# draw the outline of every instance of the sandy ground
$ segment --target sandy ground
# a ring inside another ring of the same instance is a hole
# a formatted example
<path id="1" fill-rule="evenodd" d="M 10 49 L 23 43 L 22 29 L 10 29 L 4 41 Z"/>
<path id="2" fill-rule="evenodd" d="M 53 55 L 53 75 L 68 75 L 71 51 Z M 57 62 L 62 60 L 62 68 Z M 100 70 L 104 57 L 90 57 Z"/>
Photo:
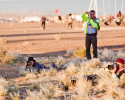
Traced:
<path id="1" fill-rule="evenodd" d="M 24 55 L 29 54 L 33 56 L 39 57 L 42 56 L 56 56 L 60 55 L 64 56 L 66 54 L 66 50 L 71 49 L 75 49 L 80 48 L 85 46 L 85 35 L 82 29 L 82 24 L 84 23 L 77 23 L 79 27 L 77 30 L 65 30 L 64 25 L 65 27 L 65 24 L 49 23 L 48 22 L 46 30 L 42 30 L 40 27 L 40 23 L 16 23 L 12 24 L 6 23 L 0 23 L 0 40 L 4 39 L 8 41 L 4 44 L 1 46 L 6 46 L 9 51 L 16 51 L 19 53 Z M 102 22 L 101 25 L 101 29 L 97 36 L 98 38 L 98 49 L 102 49 L 107 48 L 113 50 L 121 50 L 125 51 L 125 26 L 118 26 L 114 23 L 113 23 L 109 26 L 105 26 Z M 11 80 L 11 79 L 19 81 L 23 79 L 17 77 L 19 77 L 18 71 L 16 67 L 12 65 L 4 64 L 0 64 L 0 76 L 1 76 L 7 79 Z M 56 40 L 55 37 L 58 37 L 61 36 L 61 38 L 60 40 Z M 9 100 L 11 99 L 7 99 L 5 100 Z M 18 79 L 15 79 L 15 78 L 19 78 Z M 2 98 L 1 96 L 0 99 Z"/>
<path id="2" fill-rule="evenodd" d="M 16 51 L 21 54 L 31 54 L 35 56 L 53 56 L 64 55 L 66 50 L 70 49 L 74 49 L 82 47 L 86 46 L 85 45 L 85 34 L 83 33 L 82 26 L 83 23 L 77 23 L 79 27 L 77 30 L 67 30 L 64 28 L 65 24 L 59 23 L 48 23 L 47 26 L 46 30 L 42 30 L 40 27 L 40 23 L 16 23 L 12 24 L 2 23 L 0 25 L 0 37 L 5 38 L 7 41 L 6 45 L 9 51 Z M 125 44 L 124 46 L 125 40 L 125 26 L 118 26 L 114 23 L 113 23 L 109 26 L 105 26 L 102 22 L 101 24 L 101 30 L 98 34 L 98 48 L 100 49 L 107 48 L 111 49 L 116 50 L 120 49 L 125 50 Z M 53 37 L 58 37 L 61 36 L 61 40 L 57 40 Z"/>

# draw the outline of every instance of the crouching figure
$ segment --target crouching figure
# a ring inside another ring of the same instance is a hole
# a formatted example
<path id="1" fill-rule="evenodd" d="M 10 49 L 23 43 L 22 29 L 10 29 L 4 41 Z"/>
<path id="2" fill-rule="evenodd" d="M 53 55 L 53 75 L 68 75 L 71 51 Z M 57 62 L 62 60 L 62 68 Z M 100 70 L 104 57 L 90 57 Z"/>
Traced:
<path id="1" fill-rule="evenodd" d="M 111 65 L 109 65 L 105 68 L 98 69 L 100 70 L 94 75 L 85 75 L 85 77 L 87 80 L 88 81 L 92 81 L 92 84 L 95 85 L 98 83 L 99 79 L 107 79 L 105 78 L 112 79 L 122 79 L 120 78 L 124 75 L 122 74 L 125 74 L 124 67 L 124 60 L 122 58 L 118 58 L 115 62 L 115 64 Z"/>
<path id="2" fill-rule="evenodd" d="M 37 72 L 40 73 L 40 70 L 47 69 L 49 69 L 49 67 L 44 66 L 46 65 L 40 64 L 37 62 L 36 63 L 36 59 L 35 61 L 33 57 L 29 57 L 28 60 L 27 62 L 26 60 L 25 66 L 25 70 L 30 72 L 35 69 L 37 69 Z"/>

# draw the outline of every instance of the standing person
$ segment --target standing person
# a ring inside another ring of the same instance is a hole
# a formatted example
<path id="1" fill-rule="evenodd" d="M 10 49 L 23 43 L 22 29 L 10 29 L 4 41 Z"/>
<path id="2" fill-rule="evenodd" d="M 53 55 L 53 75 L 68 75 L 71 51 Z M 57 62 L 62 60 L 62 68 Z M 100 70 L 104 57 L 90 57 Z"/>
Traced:
<path id="1" fill-rule="evenodd" d="M 72 30 L 73 18 L 72 20 L 72 15 L 71 12 L 68 16 L 68 29 L 70 25 Z"/>
<path id="2" fill-rule="evenodd" d="M 46 17 L 44 15 L 41 19 L 41 26 L 43 30 L 45 29 Z"/>
<path id="3" fill-rule="evenodd" d="M 120 10 L 118 14 L 117 13 L 117 18 L 121 20 L 120 21 L 121 23 L 124 17 L 121 12 Z"/>
<path id="4" fill-rule="evenodd" d="M 59 24 L 62 20 L 62 18 L 59 14 L 58 16 L 58 22 Z"/>
<path id="5" fill-rule="evenodd" d="M 99 24 L 100 22 L 100 21 L 97 17 L 96 19 L 95 12 L 96 11 L 92 10 L 89 12 L 88 11 L 83 13 L 81 16 L 81 17 L 86 23 L 85 27 L 84 32 L 86 35 L 86 45 L 85 43 L 86 47 L 86 55 L 87 59 L 91 59 L 90 48 L 92 43 L 93 49 L 93 54 L 94 58 L 97 58 L 98 57 L 97 52 L 97 34 L 100 28 Z M 90 15 L 87 17 L 86 14 Z"/>

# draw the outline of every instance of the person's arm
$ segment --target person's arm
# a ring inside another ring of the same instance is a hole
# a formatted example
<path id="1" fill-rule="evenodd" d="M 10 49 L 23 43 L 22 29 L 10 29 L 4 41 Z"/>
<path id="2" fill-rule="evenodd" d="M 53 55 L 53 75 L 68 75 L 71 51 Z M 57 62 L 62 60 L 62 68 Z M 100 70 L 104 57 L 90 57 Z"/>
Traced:
<path id="1" fill-rule="evenodd" d="M 87 22 L 88 21 L 88 17 L 85 15 L 88 13 L 84 12 L 81 16 L 82 19 Z"/>
<path id="2" fill-rule="evenodd" d="M 27 66 L 27 62 L 25 62 L 25 69 Z"/>
<path id="3" fill-rule="evenodd" d="M 122 18 L 124 18 L 124 15 L 122 15 Z"/>
<path id="4" fill-rule="evenodd" d="M 93 21 L 93 19 L 90 20 L 91 25 L 95 28 L 98 28 L 100 21 L 101 20 L 96 20 L 96 22 Z"/>
<path id="5" fill-rule="evenodd" d="M 42 22 L 43 21 L 42 17 L 40 21 Z"/>

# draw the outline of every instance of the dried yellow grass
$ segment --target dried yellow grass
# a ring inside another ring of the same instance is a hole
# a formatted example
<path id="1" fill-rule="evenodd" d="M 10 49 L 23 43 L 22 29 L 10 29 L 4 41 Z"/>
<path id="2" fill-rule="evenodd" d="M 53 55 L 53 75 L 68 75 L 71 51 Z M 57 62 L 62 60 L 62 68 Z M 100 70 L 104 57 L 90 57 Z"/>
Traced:
<path id="1" fill-rule="evenodd" d="M 32 72 L 33 73 L 29 73 L 25 75 L 27 76 L 24 78 L 36 78 L 36 74 Z"/>
<path id="2" fill-rule="evenodd" d="M 86 47 L 82 48 L 74 52 L 74 56 L 86 57 L 86 48 L 84 48 Z M 93 51 L 91 48 L 91 55 Z"/>
<path id="3" fill-rule="evenodd" d="M 5 79 L 1 77 L 0 80 L 0 96 L 5 96 L 6 95 L 8 90 L 6 88 L 8 84 L 8 83 Z"/>
<path id="4" fill-rule="evenodd" d="M 27 28 L 23 31 L 26 33 L 30 32 L 29 31 L 29 29 Z"/>
<path id="5" fill-rule="evenodd" d="M 1 36 L 0 40 L 0 44 L 4 44 L 7 43 L 7 39 L 6 38 L 2 38 Z"/>
<path id="6" fill-rule="evenodd" d="M 71 64 L 68 64 L 66 71 L 71 74 L 75 74 L 77 71 L 77 69 L 73 63 L 69 63 Z"/>
<path id="7" fill-rule="evenodd" d="M 61 40 L 62 35 L 61 34 L 61 33 L 54 35 L 54 39 L 57 40 Z"/>
<path id="8" fill-rule="evenodd" d="M 9 94 L 11 98 L 11 100 L 20 100 L 19 93 L 19 92 L 16 93 L 15 91 L 13 95 L 12 93 Z"/>

